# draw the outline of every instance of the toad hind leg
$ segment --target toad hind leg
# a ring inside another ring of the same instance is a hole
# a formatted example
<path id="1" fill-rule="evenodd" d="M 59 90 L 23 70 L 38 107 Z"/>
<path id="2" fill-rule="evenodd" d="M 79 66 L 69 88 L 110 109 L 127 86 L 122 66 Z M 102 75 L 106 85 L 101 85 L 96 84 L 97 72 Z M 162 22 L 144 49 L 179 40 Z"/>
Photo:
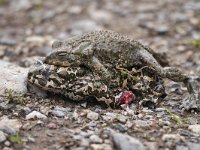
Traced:
<path id="1" fill-rule="evenodd" d="M 153 68 L 156 75 L 160 76 L 164 78 L 167 78 L 173 81 L 178 82 L 182 82 L 186 85 L 187 89 L 190 94 L 188 98 L 186 98 L 184 103 L 181 106 L 182 109 L 184 107 L 185 110 L 195 109 L 200 110 L 200 96 L 199 87 L 197 83 L 199 78 L 195 78 L 191 76 L 185 74 L 180 70 L 174 67 L 165 67 L 163 68 L 152 55 L 146 51 L 143 51 L 143 53 L 140 53 L 141 59 L 144 64 L 145 65 L 146 65 Z"/>
<path id="2" fill-rule="evenodd" d="M 183 104 L 179 107 L 187 110 L 193 109 L 197 110 L 200 110 L 200 96 L 198 82 L 198 78 L 196 77 L 190 76 L 185 74 L 181 71 L 174 67 L 164 67 L 161 72 L 161 76 L 172 80 L 172 81 L 179 82 L 183 82 L 186 86 L 189 93 L 190 94 L 189 97 L 185 98 Z"/>

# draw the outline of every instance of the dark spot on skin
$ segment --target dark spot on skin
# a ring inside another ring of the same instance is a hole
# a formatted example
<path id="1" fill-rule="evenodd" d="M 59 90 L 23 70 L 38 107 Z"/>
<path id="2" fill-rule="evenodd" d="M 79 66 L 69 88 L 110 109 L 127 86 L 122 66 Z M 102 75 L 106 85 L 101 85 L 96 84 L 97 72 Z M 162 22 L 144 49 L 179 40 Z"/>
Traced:
<path id="1" fill-rule="evenodd" d="M 32 79 L 31 78 L 33 75 L 34 74 L 29 72 L 28 75 L 28 79 Z"/>
<path id="2" fill-rule="evenodd" d="M 51 69 L 48 68 L 41 72 L 41 74 L 46 78 L 44 79 L 48 79 L 50 75 L 51 74 L 49 70 Z"/>
<path id="3" fill-rule="evenodd" d="M 46 86 L 47 82 L 46 80 L 40 80 L 42 79 L 38 80 L 39 84 L 39 85 L 44 86 Z"/>

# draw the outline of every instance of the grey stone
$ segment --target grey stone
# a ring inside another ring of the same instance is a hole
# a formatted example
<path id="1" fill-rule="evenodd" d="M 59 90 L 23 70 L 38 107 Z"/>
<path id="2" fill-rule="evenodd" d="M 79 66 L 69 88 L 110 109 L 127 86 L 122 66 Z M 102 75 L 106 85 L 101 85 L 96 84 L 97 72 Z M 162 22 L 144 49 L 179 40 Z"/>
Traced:
<path id="1" fill-rule="evenodd" d="M 70 114 L 68 113 L 72 110 L 70 108 L 66 108 L 59 106 L 55 106 L 55 108 L 49 112 L 55 116 L 59 117 L 63 117 L 68 114 Z"/>
<path id="2" fill-rule="evenodd" d="M 200 150 L 200 143 L 196 143 L 188 142 L 187 144 L 189 148 L 189 150 Z"/>
<path id="3" fill-rule="evenodd" d="M 9 134 L 16 134 L 16 132 L 18 132 L 22 125 L 21 122 L 20 122 L 16 119 L 10 119 L 6 117 L 2 117 L 0 120 L 0 131 L 2 131 Z"/>
<path id="4" fill-rule="evenodd" d="M 195 125 L 198 124 L 198 120 L 197 119 L 192 117 L 188 117 L 188 120 L 191 125 Z"/>
<path id="5" fill-rule="evenodd" d="M 189 150 L 188 147 L 183 146 L 181 145 L 177 145 L 176 148 L 176 150 Z"/>
<path id="6" fill-rule="evenodd" d="M 128 135 L 126 135 L 119 133 L 114 133 L 112 134 L 113 140 L 113 141 L 115 145 L 118 150 L 145 150 L 145 148 L 143 144 L 137 139 Z"/>
<path id="7" fill-rule="evenodd" d="M 119 123 L 115 124 L 114 127 L 115 129 L 120 131 L 121 132 L 126 132 L 127 130 L 127 128 L 123 125 Z"/>
<path id="8" fill-rule="evenodd" d="M 52 114 L 55 116 L 60 117 L 64 117 L 65 116 L 65 112 L 58 110 L 52 110 L 51 113 Z"/>
<path id="9" fill-rule="evenodd" d="M 8 102 L 4 102 L 0 103 L 0 109 L 2 110 L 6 110 L 11 109 L 14 105 L 15 104 L 11 104 Z"/>
<path id="10" fill-rule="evenodd" d="M 0 94 L 4 93 L 7 90 L 12 90 L 18 93 L 23 93 L 23 94 L 27 92 L 26 81 L 28 70 L 27 68 L 23 68 L 11 63 L 0 60 L 0 82 Z"/>
<path id="11" fill-rule="evenodd" d="M 169 32 L 169 28 L 167 26 L 163 25 L 160 25 L 162 26 L 157 26 L 159 27 L 155 28 L 155 32 L 156 30 L 157 34 L 162 35 L 164 35 Z"/>
<path id="12" fill-rule="evenodd" d="M 87 126 L 90 128 L 93 128 L 97 126 L 97 122 L 95 121 L 90 121 Z"/>
<path id="13" fill-rule="evenodd" d="M 103 141 L 99 136 L 95 135 L 92 135 L 88 138 L 90 139 L 92 143 L 96 143 L 99 144 L 103 143 Z"/>

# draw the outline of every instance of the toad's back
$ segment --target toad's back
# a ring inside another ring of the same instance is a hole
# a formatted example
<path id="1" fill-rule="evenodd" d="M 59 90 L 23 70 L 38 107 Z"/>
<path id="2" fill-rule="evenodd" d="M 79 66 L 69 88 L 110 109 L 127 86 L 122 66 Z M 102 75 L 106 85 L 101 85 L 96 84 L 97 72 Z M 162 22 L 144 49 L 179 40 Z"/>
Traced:
<path id="1" fill-rule="evenodd" d="M 118 34 L 118 33 L 111 31 L 95 31 L 93 32 L 87 32 L 80 36 L 76 36 L 72 38 L 65 41 L 60 41 L 54 42 L 53 47 L 54 51 L 63 51 L 63 50 L 74 53 L 83 53 L 81 54 L 88 53 L 85 55 L 90 55 L 94 56 L 104 63 L 131 64 L 135 64 L 140 63 L 139 61 L 142 53 L 143 57 L 146 53 L 146 57 L 152 57 L 152 53 L 151 49 L 144 46 L 140 43 L 137 41 L 131 39 L 126 36 Z M 91 53 L 89 53 L 89 49 L 93 49 Z"/>

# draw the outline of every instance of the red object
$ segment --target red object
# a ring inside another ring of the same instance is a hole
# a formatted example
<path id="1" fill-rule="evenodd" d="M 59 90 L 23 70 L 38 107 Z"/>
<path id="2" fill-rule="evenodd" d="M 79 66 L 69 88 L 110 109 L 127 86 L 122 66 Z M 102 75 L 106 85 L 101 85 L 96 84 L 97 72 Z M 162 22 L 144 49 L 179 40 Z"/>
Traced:
<path id="1" fill-rule="evenodd" d="M 121 95 L 118 100 L 118 104 L 120 105 L 124 104 L 128 105 L 129 104 L 135 100 L 135 95 L 131 92 L 133 91 L 123 91 Z"/>

